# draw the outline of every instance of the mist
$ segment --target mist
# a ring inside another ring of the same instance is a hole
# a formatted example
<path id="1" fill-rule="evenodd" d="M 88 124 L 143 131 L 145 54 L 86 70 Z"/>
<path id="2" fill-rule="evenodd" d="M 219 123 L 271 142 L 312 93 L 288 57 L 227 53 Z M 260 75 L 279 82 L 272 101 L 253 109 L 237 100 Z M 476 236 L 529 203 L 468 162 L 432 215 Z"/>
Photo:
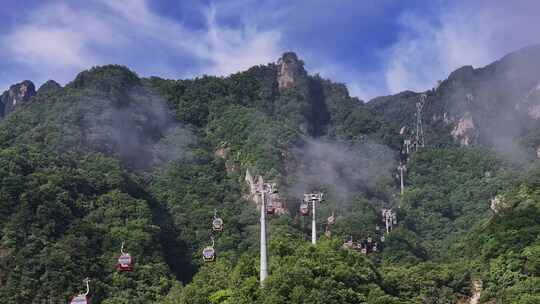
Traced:
<path id="1" fill-rule="evenodd" d="M 109 154 L 115 154 L 128 166 L 134 169 L 141 169 L 145 170 L 155 166 L 162 166 L 171 161 L 191 158 L 191 147 L 196 141 L 196 137 L 181 124 L 176 121 L 164 98 L 144 87 L 136 87 L 131 89 L 127 95 L 116 101 L 109 103 L 95 100 L 95 104 L 101 104 L 101 111 L 85 113 L 84 121 L 86 140 L 100 151 Z"/>
<path id="2" fill-rule="evenodd" d="M 288 194 L 297 197 L 303 197 L 303 193 L 321 189 L 332 198 L 336 200 L 337 204 L 343 207 L 349 205 L 354 196 L 360 191 L 375 191 L 382 178 L 391 179 L 391 172 L 397 165 L 391 149 L 383 145 L 367 141 L 360 143 L 348 143 L 328 140 L 310 139 L 305 139 L 302 144 L 292 150 L 294 157 L 293 163 L 289 164 L 288 168 L 294 168 L 290 174 L 288 181 Z"/>
<path id="3" fill-rule="evenodd" d="M 469 138 L 468 142 L 472 144 L 480 144 L 490 148 L 505 160 L 517 164 L 524 164 L 535 158 L 535 149 L 540 143 L 533 134 L 539 119 L 540 99 L 537 94 L 537 89 L 540 83 L 540 62 L 538 58 L 540 51 L 540 45 L 524 48 L 508 55 L 496 62 L 485 67 L 476 69 L 465 67 L 455 71 L 445 80 L 437 90 L 435 99 L 428 102 L 428 108 L 433 103 L 441 103 L 450 116 L 455 129 L 461 119 L 468 118 L 472 120 L 472 124 L 466 129 L 462 135 Z M 431 113 L 436 115 L 441 113 Z"/>

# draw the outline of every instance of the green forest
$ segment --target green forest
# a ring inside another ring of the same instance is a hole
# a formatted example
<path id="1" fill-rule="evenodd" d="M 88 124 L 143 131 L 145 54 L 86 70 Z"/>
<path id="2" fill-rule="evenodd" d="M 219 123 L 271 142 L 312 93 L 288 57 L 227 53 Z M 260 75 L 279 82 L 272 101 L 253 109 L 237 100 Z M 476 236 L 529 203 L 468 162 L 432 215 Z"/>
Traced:
<path id="1" fill-rule="evenodd" d="M 435 118 L 444 111 L 455 114 L 462 110 L 448 107 L 455 100 L 463 100 L 467 92 L 478 93 L 500 70 L 488 67 L 476 73 L 477 81 L 454 73 L 437 88 L 424 93 L 427 99 L 424 113 L 425 145 L 412 147 L 406 165 L 403 194 L 397 176 L 403 140 L 414 136 L 419 93 L 407 92 L 366 102 L 350 96 L 345 86 L 303 71 L 301 60 L 293 86 L 279 87 L 276 64 L 261 65 L 226 77 L 205 76 L 193 79 L 173 80 L 156 77 L 142 78 L 124 66 L 108 65 L 85 70 L 64 87 L 46 86 L 0 121 L 0 302 L 8 304 L 33 303 L 64 303 L 85 290 L 84 279 L 89 278 L 91 303 L 231 304 L 246 303 L 368 303 L 372 304 L 415 303 L 467 303 L 476 295 L 481 303 L 540 303 L 540 165 L 533 148 L 539 144 L 535 122 L 525 124 L 518 134 L 510 134 L 525 155 L 520 162 L 499 151 L 483 130 L 490 129 L 487 116 L 473 145 L 462 145 L 451 136 L 452 125 Z M 261 286 L 259 279 L 259 210 L 249 196 L 246 170 L 276 184 L 288 212 L 267 215 L 269 275 Z M 323 191 L 326 199 L 317 210 L 318 244 L 310 244 L 311 220 L 298 212 L 305 191 Z M 380 243 L 378 251 L 366 254 L 345 247 L 343 242 L 371 237 Z M 122 243 L 135 261 L 133 272 L 119 272 L 116 266 Z M 398 221 L 387 234 L 380 210 L 392 208 Z M 214 237 L 216 260 L 204 263 L 201 253 Z M 222 232 L 211 231 L 214 213 L 225 221 Z M 325 235 L 327 217 L 335 215 L 330 235 Z M 485 107 L 480 103 L 469 111 L 479 114 Z"/>

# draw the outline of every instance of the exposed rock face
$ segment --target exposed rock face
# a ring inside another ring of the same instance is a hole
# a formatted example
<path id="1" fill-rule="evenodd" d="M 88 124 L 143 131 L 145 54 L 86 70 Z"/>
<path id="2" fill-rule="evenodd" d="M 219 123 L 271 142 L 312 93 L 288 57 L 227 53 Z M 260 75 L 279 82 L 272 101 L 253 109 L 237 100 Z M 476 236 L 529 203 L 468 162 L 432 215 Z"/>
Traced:
<path id="1" fill-rule="evenodd" d="M 471 298 L 470 299 L 469 304 L 478 304 L 483 290 L 483 284 L 482 280 L 478 279 L 477 279 L 473 281 L 472 288 L 473 293 Z"/>
<path id="2" fill-rule="evenodd" d="M 257 206 L 261 206 L 261 196 L 258 190 L 263 188 L 264 181 L 262 176 L 258 175 L 253 177 L 249 171 L 250 170 L 246 170 L 245 180 L 249 187 L 249 191 L 246 196 L 247 199 L 256 202 Z M 271 183 L 273 191 L 270 194 L 265 196 L 266 204 L 269 205 L 271 204 L 275 210 L 274 212 L 279 215 L 281 214 L 285 214 L 287 211 L 282 200 L 281 195 L 277 191 L 277 187 L 276 183 Z"/>
<path id="3" fill-rule="evenodd" d="M 533 87 L 533 88 L 529 90 L 523 101 L 525 105 L 527 113 L 527 116 L 532 119 L 536 120 L 540 119 L 540 82 Z M 516 106 L 517 111 L 522 106 L 518 103 Z"/>
<path id="4" fill-rule="evenodd" d="M 1 102 L 0 111 L 0 116 L 4 117 L 11 112 L 17 105 L 28 101 L 32 97 L 36 95 L 35 86 L 30 80 L 26 80 L 22 82 L 11 86 L 9 90 L 5 91 L 0 97 L 0 104 Z"/>
<path id="5" fill-rule="evenodd" d="M 455 140 L 459 141 L 461 145 L 467 146 L 473 143 L 475 127 L 473 119 L 470 113 L 466 112 L 463 117 L 459 120 L 454 128 L 451 133 Z"/>
<path id="6" fill-rule="evenodd" d="M 228 156 L 230 152 L 230 148 L 226 147 L 222 147 L 215 150 L 214 153 L 215 156 L 220 158 L 227 159 Z"/>
<path id="7" fill-rule="evenodd" d="M 41 85 L 37 92 L 37 94 L 41 94 L 53 92 L 61 89 L 62 88 L 60 84 L 53 80 L 48 80 L 48 81 Z"/>
<path id="8" fill-rule="evenodd" d="M 220 147 L 215 150 L 214 153 L 215 156 L 221 158 L 225 160 L 225 165 L 227 173 L 236 172 L 239 170 L 239 166 L 235 163 L 229 159 L 230 152 L 230 148 L 228 147 Z"/>
<path id="9" fill-rule="evenodd" d="M 492 147 L 517 159 L 528 157 L 529 145 L 539 146 L 540 142 L 536 136 L 538 122 L 540 122 L 540 59 L 540 45 L 524 48 L 506 56 L 495 62 L 484 67 L 476 68 L 466 66 L 456 70 L 436 88 L 425 92 L 429 98 L 429 102 L 424 109 L 423 114 L 424 129 L 428 135 L 428 144 L 446 144 L 451 138 L 464 145 L 478 144 Z M 366 104 L 385 118 L 396 130 L 405 125 L 414 130 L 416 109 L 414 104 L 418 101 L 419 93 L 411 92 L 404 92 L 394 95 L 376 98 Z"/>
<path id="10" fill-rule="evenodd" d="M 509 203 L 505 202 L 503 197 L 501 195 L 497 195 L 491 200 L 491 204 L 490 206 L 491 210 L 495 213 L 498 213 L 502 211 L 510 208 L 511 206 Z"/>
<path id="11" fill-rule="evenodd" d="M 277 73 L 277 80 L 279 89 L 281 90 L 293 87 L 297 80 L 298 76 L 305 74 L 306 72 L 303 67 L 304 64 L 303 61 L 299 60 L 294 52 L 287 52 L 278 60 L 277 65 L 278 68 Z"/>

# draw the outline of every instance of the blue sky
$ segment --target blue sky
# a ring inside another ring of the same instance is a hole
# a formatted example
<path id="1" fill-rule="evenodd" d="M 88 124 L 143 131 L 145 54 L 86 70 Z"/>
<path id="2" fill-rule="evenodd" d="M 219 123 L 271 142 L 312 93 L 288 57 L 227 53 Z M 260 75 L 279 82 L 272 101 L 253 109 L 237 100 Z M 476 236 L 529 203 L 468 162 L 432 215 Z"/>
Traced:
<path id="1" fill-rule="evenodd" d="M 540 42 L 538 34 L 540 1 L 532 0 L 504 1 L 500 0 L 452 1 L 430 0 L 306 0 L 302 1 L 270 0 L 263 1 L 241 0 L 206 1 L 184 0 L 139 0 L 37 1 L 4 0 L 0 12 L 0 91 L 24 79 L 30 79 L 39 85 L 48 79 L 54 79 L 63 84 L 73 79 L 77 73 L 92 66 L 113 63 L 126 65 L 143 77 L 152 75 L 168 78 L 189 78 L 204 74 L 225 75 L 246 69 L 252 65 L 274 62 L 285 51 L 293 50 L 305 61 L 308 71 L 347 84 L 351 94 L 365 100 L 381 95 L 393 94 L 407 89 L 419 91 L 429 89 L 455 69 L 463 65 L 483 66 L 518 48 Z"/>

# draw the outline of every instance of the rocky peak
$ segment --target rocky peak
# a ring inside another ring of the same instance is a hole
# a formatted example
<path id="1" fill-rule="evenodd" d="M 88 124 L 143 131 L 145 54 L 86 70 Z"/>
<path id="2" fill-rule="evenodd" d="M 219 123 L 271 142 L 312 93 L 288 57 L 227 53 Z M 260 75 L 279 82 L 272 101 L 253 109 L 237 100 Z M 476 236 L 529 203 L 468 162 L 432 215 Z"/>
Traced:
<path id="1" fill-rule="evenodd" d="M 60 84 L 53 80 L 49 80 L 47 81 L 39 87 L 37 93 L 40 94 L 48 93 L 56 91 L 62 88 Z"/>
<path id="2" fill-rule="evenodd" d="M 293 52 L 285 52 L 282 56 L 277 63 L 277 76 L 278 86 L 280 90 L 291 88 L 295 84 L 298 77 L 305 74 L 304 65 L 303 61 L 298 59 L 297 55 Z"/>
<path id="3" fill-rule="evenodd" d="M 32 97 L 36 94 L 35 87 L 33 83 L 28 80 L 23 81 L 23 82 L 13 85 L 6 91 L 0 96 L 0 108 L 2 116 L 6 115 L 13 111 L 14 107 L 20 104 L 28 101 Z"/>
<path id="4" fill-rule="evenodd" d="M 460 68 L 454 71 L 449 75 L 448 80 L 452 81 L 456 81 L 465 82 L 470 81 L 474 76 L 474 69 L 472 66 L 468 65 Z"/>

